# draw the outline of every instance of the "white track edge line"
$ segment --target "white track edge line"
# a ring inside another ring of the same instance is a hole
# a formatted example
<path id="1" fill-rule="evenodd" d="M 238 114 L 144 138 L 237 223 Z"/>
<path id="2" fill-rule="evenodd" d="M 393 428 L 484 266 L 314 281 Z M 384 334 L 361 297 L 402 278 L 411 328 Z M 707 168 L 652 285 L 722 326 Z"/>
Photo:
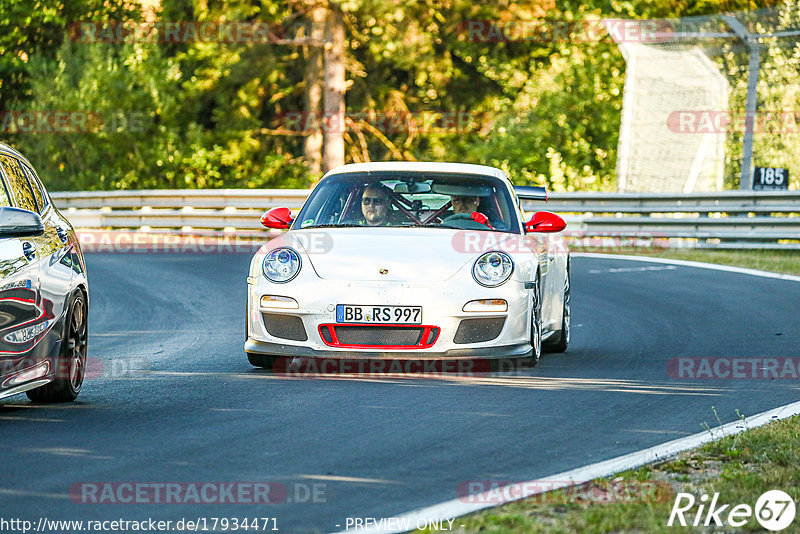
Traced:
<path id="1" fill-rule="evenodd" d="M 699 433 L 614 458 L 545 477 L 537 481 L 515 482 L 518 495 L 504 497 L 502 488 L 489 490 L 484 493 L 447 501 L 427 507 L 413 510 L 391 518 L 394 524 L 407 524 L 413 527 L 419 522 L 442 521 L 511 502 L 542 493 L 608 476 L 670 457 L 682 452 L 724 437 L 762 426 L 772 421 L 785 419 L 800 413 L 800 402 L 795 402 L 739 420 Z M 408 530 L 387 527 L 357 528 L 340 531 L 340 533 L 377 534 L 390 534 L 408 532 Z M 466 499 L 488 501 L 492 502 L 465 502 Z"/>
<path id="2" fill-rule="evenodd" d="M 686 260 L 641 256 L 615 254 L 593 253 L 572 253 L 571 257 L 583 257 L 603 259 L 618 259 L 632 261 L 659 263 L 678 265 L 682 266 L 729 272 L 761 277 L 794 281 L 800 282 L 800 276 L 793 275 L 740 267 Z"/>
<path id="3" fill-rule="evenodd" d="M 669 457 L 717 439 L 763 425 L 774 420 L 784 419 L 800 413 L 800 402 L 795 402 L 749 417 L 742 421 L 735 421 L 710 430 L 615 458 L 546 477 L 538 481 L 516 483 L 523 488 L 519 496 L 488 503 L 469 503 L 457 499 L 418 509 L 394 517 L 397 523 L 416 525 L 417 521 L 434 519 L 442 521 L 529 497 L 544 491 L 525 491 L 526 487 L 547 487 L 548 492 L 567 486 L 567 480 L 573 485 L 580 484 Z M 697 268 L 723 271 L 754 276 L 800 282 L 799 276 L 725 265 L 685 260 L 627 255 L 595 253 L 574 253 L 570 256 L 671 264 Z M 385 527 L 347 529 L 339 533 L 387 534 L 402 533 L 408 530 Z M 477 499 L 485 494 L 470 496 Z M 496 500 L 494 489 L 491 499 Z"/>

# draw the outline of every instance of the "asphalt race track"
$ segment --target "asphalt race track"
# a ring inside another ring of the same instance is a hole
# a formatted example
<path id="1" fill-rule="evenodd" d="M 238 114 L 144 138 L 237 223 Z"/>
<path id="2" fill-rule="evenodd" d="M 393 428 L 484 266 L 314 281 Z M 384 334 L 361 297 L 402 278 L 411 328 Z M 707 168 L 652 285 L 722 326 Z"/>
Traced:
<path id="1" fill-rule="evenodd" d="M 88 379 L 76 404 L 49 406 L 32 405 L 23 394 L 0 403 L 0 508 L 3 516 L 31 520 L 116 520 L 275 517 L 280 532 L 326 532 L 343 529 L 347 517 L 386 517 L 455 498 L 457 485 L 467 481 L 520 481 L 536 479 L 703 431 L 702 424 L 718 425 L 712 405 L 723 423 L 785 404 L 798 400 L 798 380 L 676 380 L 667 375 L 667 360 L 677 357 L 763 357 L 800 356 L 799 283 L 696 268 L 607 258 L 575 257 L 572 268 L 574 338 L 567 354 L 546 355 L 538 367 L 520 372 L 464 379 L 408 379 L 285 378 L 249 366 L 242 349 L 248 255 L 96 254 L 87 256 L 90 281 L 90 370 L 102 364 L 104 376 Z M 285 485 L 288 499 L 278 504 L 83 504 L 69 499 L 70 488 L 85 483 L 255 482 Z"/>

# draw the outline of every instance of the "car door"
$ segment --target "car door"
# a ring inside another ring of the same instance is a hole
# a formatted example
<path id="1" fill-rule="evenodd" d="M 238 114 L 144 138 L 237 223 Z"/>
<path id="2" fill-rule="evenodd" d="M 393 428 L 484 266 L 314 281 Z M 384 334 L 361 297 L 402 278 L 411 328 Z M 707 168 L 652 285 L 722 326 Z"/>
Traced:
<path id="1" fill-rule="evenodd" d="M 541 276 L 540 287 L 542 302 L 542 326 L 545 331 L 560 327 L 560 309 L 558 305 L 557 289 L 559 282 L 557 260 L 558 247 L 554 246 L 550 234 L 528 233 L 527 237 L 535 242 L 535 246 L 539 272 Z M 523 221 L 526 220 L 524 212 L 520 211 Z"/>
<path id="2" fill-rule="evenodd" d="M 45 337 L 39 341 L 37 356 L 56 358 L 61 339 L 61 328 L 56 324 L 63 315 L 73 276 L 70 250 L 71 244 L 69 235 L 63 227 L 65 223 L 50 204 L 49 199 L 40 184 L 29 174 L 24 163 L 14 157 L 8 156 L 4 158 L 0 155 L 0 163 L 4 168 L 6 175 L 13 184 L 14 201 L 16 206 L 40 213 L 44 226 L 44 231 L 41 235 L 33 237 L 40 268 L 39 273 L 39 283 L 40 303 L 47 318 Z"/>
<path id="3" fill-rule="evenodd" d="M 46 327 L 48 313 L 42 305 L 40 290 L 41 261 L 36 252 L 36 244 L 33 238 L 23 237 L 4 237 L 0 234 L 0 393 L 36 377 L 23 371 L 42 365 L 43 361 L 36 346 L 41 336 L 36 335 L 38 330 Z M 12 183 L 5 174 L 5 167 L 0 161 L 0 207 L 14 207 Z M 42 366 L 42 374 L 47 370 Z"/>
<path id="4" fill-rule="evenodd" d="M 557 303 L 558 297 L 557 289 L 558 284 L 557 249 L 552 242 L 550 235 L 546 234 L 531 234 L 536 241 L 538 261 L 538 266 L 541 274 L 542 324 L 544 330 L 551 330 L 558 327 L 560 319 Z"/>
<path id="5" fill-rule="evenodd" d="M 47 256 L 48 260 L 42 271 L 42 284 L 41 288 L 43 297 L 56 301 L 65 301 L 67 296 L 71 291 L 76 274 L 81 269 L 73 269 L 74 260 L 77 255 L 78 246 L 77 239 L 66 219 L 53 207 L 50 199 L 44 187 L 33 169 L 22 161 L 21 166 L 26 173 L 30 187 L 34 195 L 45 229 L 44 234 L 37 239 L 37 244 L 40 248 L 41 254 Z"/>
<path id="6" fill-rule="evenodd" d="M 559 247 L 551 234 L 545 234 L 546 246 L 546 250 L 547 276 L 543 286 L 544 293 L 543 296 L 543 321 L 547 329 L 559 329 L 561 320 L 560 292 L 563 288 L 563 278 L 561 274 L 563 270 L 559 268 L 561 261 Z"/>

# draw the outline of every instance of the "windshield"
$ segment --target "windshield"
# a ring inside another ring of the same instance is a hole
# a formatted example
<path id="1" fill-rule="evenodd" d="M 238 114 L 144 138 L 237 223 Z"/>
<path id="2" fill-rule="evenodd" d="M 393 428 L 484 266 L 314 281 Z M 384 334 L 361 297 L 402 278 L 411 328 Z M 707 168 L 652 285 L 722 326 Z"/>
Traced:
<path id="1" fill-rule="evenodd" d="M 346 173 L 330 176 L 316 187 L 293 224 L 293 229 L 306 228 L 359 226 L 368 227 L 421 227 L 450 228 L 521 233 L 521 228 L 512 198 L 506 185 L 499 179 L 489 176 L 444 173 L 373 172 L 369 173 Z"/>

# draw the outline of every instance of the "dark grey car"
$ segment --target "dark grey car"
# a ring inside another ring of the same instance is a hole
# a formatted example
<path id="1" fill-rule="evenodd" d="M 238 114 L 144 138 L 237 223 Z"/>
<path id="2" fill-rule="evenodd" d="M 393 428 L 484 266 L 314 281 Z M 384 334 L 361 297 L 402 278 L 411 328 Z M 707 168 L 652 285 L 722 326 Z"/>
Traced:
<path id="1" fill-rule="evenodd" d="M 0 142 L 0 274 L 0 399 L 25 391 L 30 399 L 41 402 L 73 401 L 80 391 L 86 372 L 88 298 L 88 287 L 84 258 L 73 228 L 55 207 L 31 164 L 20 153 Z"/>

